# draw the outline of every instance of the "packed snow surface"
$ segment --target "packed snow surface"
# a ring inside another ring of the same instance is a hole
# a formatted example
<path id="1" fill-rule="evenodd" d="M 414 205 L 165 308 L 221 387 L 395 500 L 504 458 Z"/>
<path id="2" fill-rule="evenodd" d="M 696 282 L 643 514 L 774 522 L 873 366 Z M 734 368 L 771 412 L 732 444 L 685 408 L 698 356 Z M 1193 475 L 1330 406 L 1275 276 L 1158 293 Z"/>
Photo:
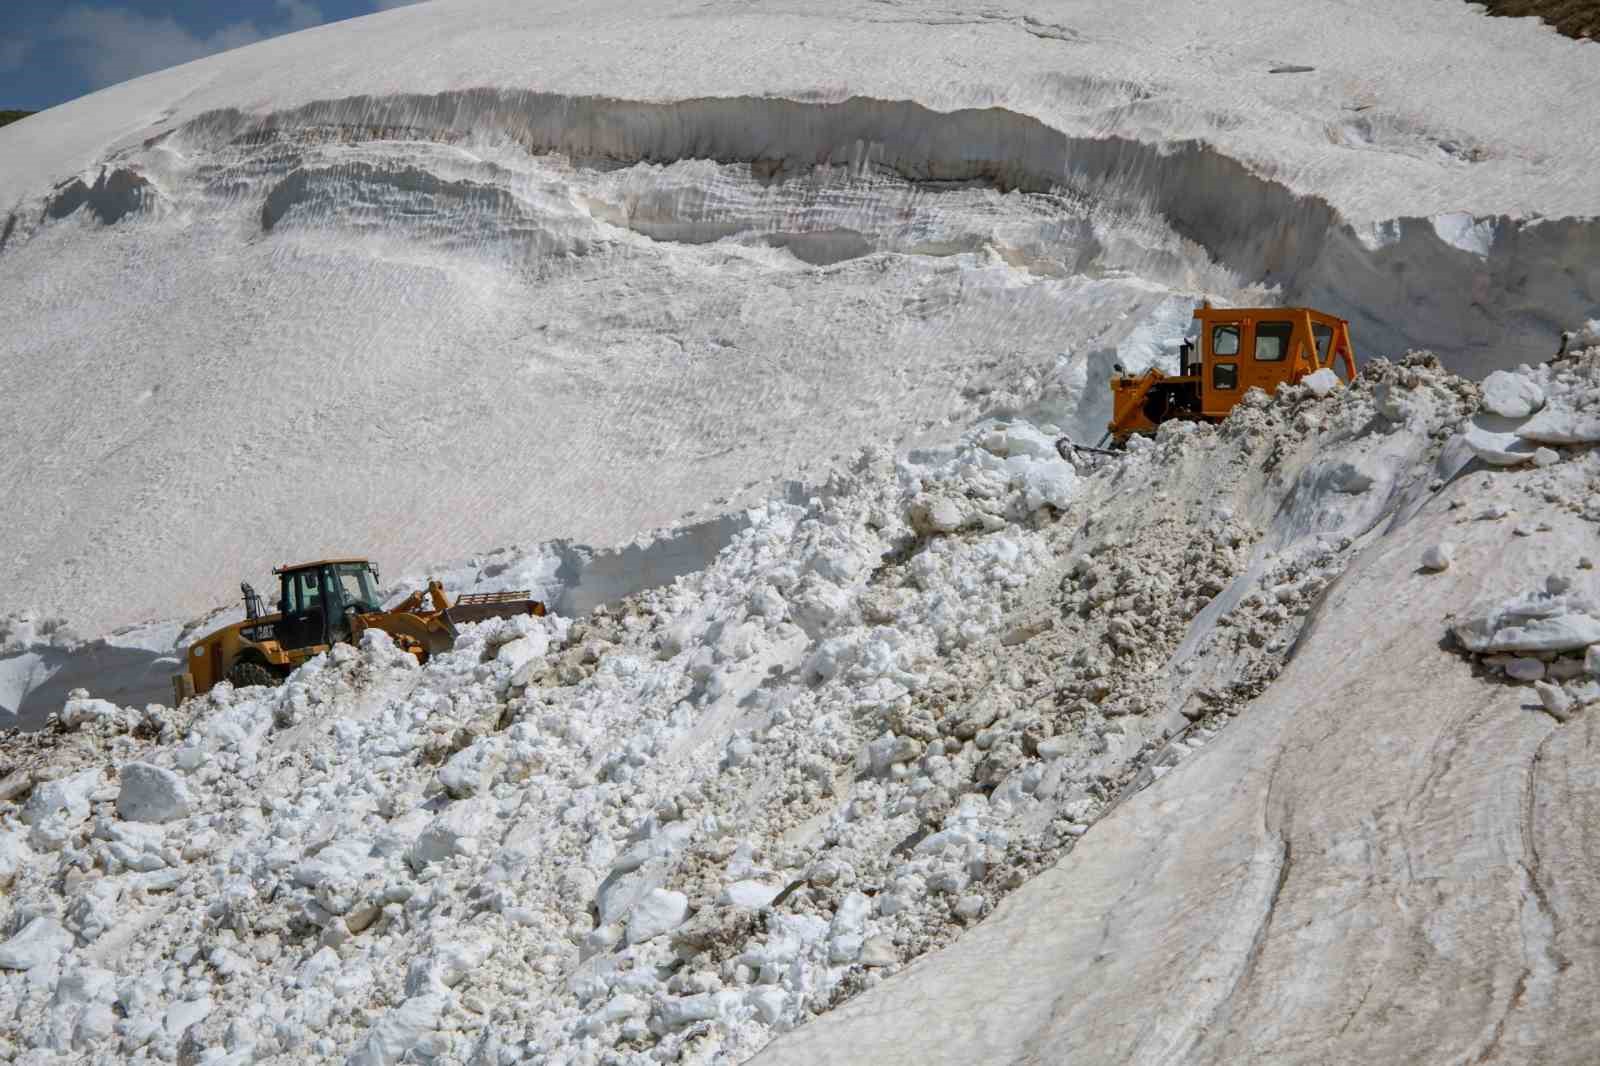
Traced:
<path id="1" fill-rule="evenodd" d="M 7 427 L 0 490 L 8 505 L 0 561 L 5 612 L 68 622 L 87 640 L 154 618 L 193 617 L 285 560 L 368 552 L 396 572 L 498 546 L 562 539 L 611 547 L 653 527 L 735 512 L 863 442 L 948 442 L 982 417 L 1019 412 L 1093 439 L 1105 421 L 1107 368 L 1170 362 L 1195 302 L 1308 302 L 1349 317 L 1364 355 L 1427 345 L 1472 375 L 1553 354 L 1560 330 L 1600 316 L 1600 182 L 1600 110 L 1566 104 L 1600 97 L 1594 50 L 1523 20 L 1487 19 L 1468 5 L 1409 0 L 1373 6 L 1251 0 L 1220 5 L 1085 3 L 589 3 L 439 0 L 264 42 L 120 85 L 0 129 L 0 419 Z M 5 667 L 0 687 L 35 689 L 61 676 L 48 647 Z M 132 669 L 145 647 L 110 644 Z"/>
<path id="2" fill-rule="evenodd" d="M 1600 697 L 1600 607 L 1591 550 L 1600 460 L 1590 444 L 1556 444 L 1553 464 L 1480 465 L 1464 432 L 1487 410 L 1484 392 L 1422 354 L 1372 364 L 1352 388 L 1255 393 L 1220 427 L 1173 424 L 1118 459 L 1066 461 L 1027 419 L 986 420 L 941 449 L 861 449 L 801 499 L 770 497 L 709 565 L 586 614 L 484 622 L 422 667 L 378 632 L 312 660 L 278 689 L 219 687 L 175 710 L 130 708 L 75 692 L 50 730 L 10 737 L 0 773 L 0 1051 L 11 1061 L 618 1063 L 1010 1062 L 1049 1056 L 1082 1062 L 1594 1062 L 1600 1044 L 1587 1010 L 1600 980 L 1586 917 L 1600 863 L 1591 831 L 1600 807 L 1589 756 Z M 1600 349 L 1519 376 L 1566 416 L 1600 407 Z M 1588 634 L 1590 642 L 1517 637 L 1531 618 Z"/>

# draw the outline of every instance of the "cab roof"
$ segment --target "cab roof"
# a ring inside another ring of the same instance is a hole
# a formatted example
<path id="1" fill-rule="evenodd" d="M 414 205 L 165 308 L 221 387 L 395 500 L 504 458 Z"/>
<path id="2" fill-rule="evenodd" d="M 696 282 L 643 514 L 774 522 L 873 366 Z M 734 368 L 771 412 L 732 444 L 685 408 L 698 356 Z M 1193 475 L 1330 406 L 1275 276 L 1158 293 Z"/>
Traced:
<path id="1" fill-rule="evenodd" d="M 330 558 L 280 566 L 273 569 L 273 574 L 278 574 L 329 565 L 350 564 L 370 566 L 369 560 L 358 557 L 342 557 L 340 558 Z"/>
<path id="2" fill-rule="evenodd" d="M 1216 307 L 1206 302 L 1194 310 L 1193 317 L 1197 319 L 1219 318 L 1230 319 L 1258 319 L 1279 320 L 1303 313 L 1308 314 L 1312 319 L 1327 322 L 1345 322 L 1346 320 L 1308 306 L 1248 307 Z"/>

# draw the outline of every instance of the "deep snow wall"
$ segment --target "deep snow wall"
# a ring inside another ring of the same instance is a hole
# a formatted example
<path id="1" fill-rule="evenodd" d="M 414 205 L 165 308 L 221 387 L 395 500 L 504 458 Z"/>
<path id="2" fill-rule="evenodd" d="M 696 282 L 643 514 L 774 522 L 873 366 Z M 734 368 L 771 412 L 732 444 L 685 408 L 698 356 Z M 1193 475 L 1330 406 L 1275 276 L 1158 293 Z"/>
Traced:
<path id="1" fill-rule="evenodd" d="M 1588 219 L 1524 220 L 1501 216 L 1400 217 L 1353 229 L 1319 196 L 1298 194 L 1200 140 L 1152 144 L 1121 137 L 1072 137 L 1024 114 L 998 107 L 940 112 L 913 101 L 860 98 L 823 102 L 756 97 L 650 102 L 483 88 L 459 92 L 329 100 L 263 116 L 232 109 L 209 113 L 150 141 L 199 160 L 240 151 L 277 175 L 260 210 L 264 233 L 299 208 L 302 225 L 318 219 L 318 186 L 331 180 L 466 203 L 481 220 L 506 223 L 520 207 L 514 192 L 483 183 L 456 183 L 412 166 L 298 166 L 297 149 L 310 144 L 427 141 L 449 144 L 504 137 L 533 155 L 560 153 L 578 167 L 600 168 L 701 159 L 749 166 L 751 178 L 762 183 L 813 180 L 821 174 L 894 175 L 922 191 L 973 183 L 1037 193 L 1066 193 L 1117 211 L 1151 212 L 1245 282 L 1271 288 L 1282 303 L 1308 303 L 1354 320 L 1362 351 L 1388 353 L 1429 346 L 1460 372 L 1473 375 L 1554 354 L 1560 332 L 1594 315 L 1600 300 L 1600 226 Z M 111 165 L 89 186 L 77 178 L 50 194 L 38 219 L 13 210 L 4 232 L 14 239 L 35 223 L 65 216 L 86 202 L 96 219 L 110 223 L 147 206 L 154 194 L 140 170 Z M 657 239 L 709 242 L 750 228 L 692 199 L 622 223 Z M 832 226 L 855 239 L 827 261 L 885 250 L 882 238 Z M 895 250 L 932 252 L 932 244 Z"/>

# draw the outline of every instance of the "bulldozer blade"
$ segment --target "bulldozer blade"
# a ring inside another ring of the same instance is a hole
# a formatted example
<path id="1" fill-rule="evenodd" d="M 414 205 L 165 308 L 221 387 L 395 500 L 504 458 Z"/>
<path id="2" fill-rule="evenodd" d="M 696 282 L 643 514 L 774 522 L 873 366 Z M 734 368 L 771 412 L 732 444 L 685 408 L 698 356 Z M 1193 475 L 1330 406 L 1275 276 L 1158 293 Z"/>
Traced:
<path id="1" fill-rule="evenodd" d="M 1074 443 L 1070 438 L 1063 436 L 1054 443 L 1058 454 L 1064 459 L 1069 458 L 1068 453 L 1069 448 L 1077 451 L 1100 455 L 1113 456 L 1121 454 L 1115 450 Z"/>
<path id="2" fill-rule="evenodd" d="M 463 594 L 443 612 L 446 620 L 455 625 L 475 622 L 494 617 L 511 617 L 527 614 L 541 616 L 547 613 L 543 603 L 530 597 L 529 589 L 516 591 Z"/>

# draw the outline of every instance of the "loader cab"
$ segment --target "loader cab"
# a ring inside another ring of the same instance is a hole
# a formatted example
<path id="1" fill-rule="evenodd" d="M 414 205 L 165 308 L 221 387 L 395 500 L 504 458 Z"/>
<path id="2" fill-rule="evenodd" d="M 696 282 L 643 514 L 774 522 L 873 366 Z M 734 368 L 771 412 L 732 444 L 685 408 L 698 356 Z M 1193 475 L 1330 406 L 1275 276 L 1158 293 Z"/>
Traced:
<path id="1" fill-rule="evenodd" d="M 278 642 L 287 651 L 351 639 L 351 614 L 380 610 L 376 571 L 366 559 L 323 560 L 274 570 L 280 579 L 280 619 L 275 628 Z"/>

